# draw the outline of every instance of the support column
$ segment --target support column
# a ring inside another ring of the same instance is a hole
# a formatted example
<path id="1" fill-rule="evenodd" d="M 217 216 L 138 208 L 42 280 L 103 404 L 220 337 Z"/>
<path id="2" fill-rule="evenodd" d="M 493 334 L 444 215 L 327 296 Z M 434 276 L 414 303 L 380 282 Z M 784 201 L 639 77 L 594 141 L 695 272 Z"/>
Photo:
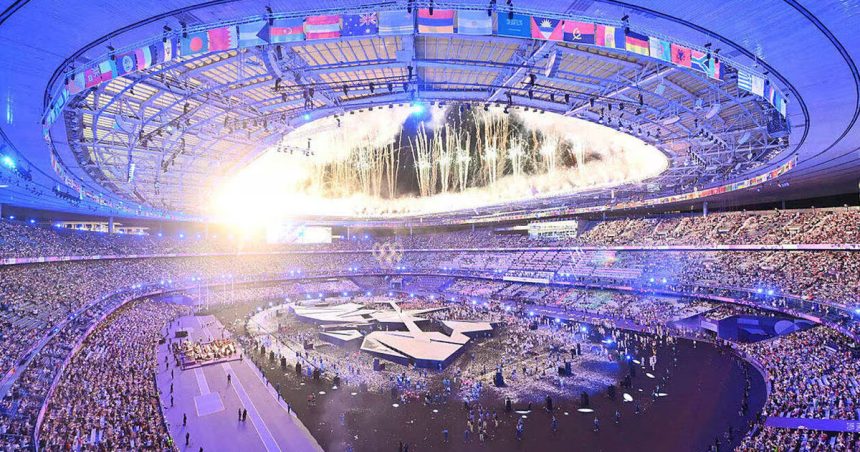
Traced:
<path id="1" fill-rule="evenodd" d="M 114 232 L 114 219 L 111 215 L 108 220 L 108 232 L 109 234 L 113 234 Z"/>
<path id="2" fill-rule="evenodd" d="M 706 217 L 708 214 L 708 201 L 704 201 L 703 204 L 703 217 Z"/>

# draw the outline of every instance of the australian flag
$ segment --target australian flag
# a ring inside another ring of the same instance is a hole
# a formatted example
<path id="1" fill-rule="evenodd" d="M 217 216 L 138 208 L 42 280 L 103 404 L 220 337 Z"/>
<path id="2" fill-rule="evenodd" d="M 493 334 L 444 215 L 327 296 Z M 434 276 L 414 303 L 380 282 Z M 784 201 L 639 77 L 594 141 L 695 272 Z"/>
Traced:
<path id="1" fill-rule="evenodd" d="M 374 35 L 378 34 L 379 27 L 378 23 L 377 12 L 347 15 L 343 15 L 343 24 L 341 34 L 343 36 L 359 36 Z"/>

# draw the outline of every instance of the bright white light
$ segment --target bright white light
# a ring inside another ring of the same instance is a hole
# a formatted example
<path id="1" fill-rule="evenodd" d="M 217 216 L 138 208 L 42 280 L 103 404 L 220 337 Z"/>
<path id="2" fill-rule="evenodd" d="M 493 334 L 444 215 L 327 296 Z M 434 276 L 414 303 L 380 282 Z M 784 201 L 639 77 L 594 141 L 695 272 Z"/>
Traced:
<path id="1" fill-rule="evenodd" d="M 661 173 L 668 165 L 665 155 L 636 138 L 593 123 L 562 115 L 516 112 L 526 131 L 538 130 L 556 143 L 574 143 L 572 152 L 598 156 L 574 168 L 557 166 L 552 173 L 534 175 L 520 174 L 502 175 L 484 187 L 415 198 L 407 196 L 391 199 L 369 195 L 349 187 L 335 187 L 336 193 L 324 184 L 323 168 L 335 162 L 344 162 L 355 148 L 372 150 L 392 145 L 409 116 L 420 109 L 444 122 L 446 108 L 433 108 L 428 111 L 424 104 L 416 103 L 411 105 L 361 112 L 343 117 L 341 127 L 334 127 L 330 118 L 308 121 L 284 137 L 282 141 L 227 181 L 213 187 L 206 196 L 210 201 L 209 210 L 218 220 L 238 226 L 247 233 L 266 225 L 309 216 L 392 217 L 478 208 L 489 205 L 570 194 L 598 187 L 606 188 L 623 183 L 638 181 Z M 482 153 L 487 160 L 502 159 L 514 161 L 525 157 L 532 144 L 515 142 L 506 149 L 489 148 Z M 467 153 L 449 149 L 437 162 L 419 163 L 423 169 L 454 164 L 471 168 L 482 164 L 471 159 Z M 277 149 L 305 149 L 309 138 L 313 140 L 314 154 L 273 152 Z M 502 115 L 501 110 L 491 107 L 489 112 L 479 112 L 490 116 Z M 557 148 L 548 147 L 541 152 L 555 155 Z M 353 169 L 358 170 L 360 165 L 357 161 Z"/>

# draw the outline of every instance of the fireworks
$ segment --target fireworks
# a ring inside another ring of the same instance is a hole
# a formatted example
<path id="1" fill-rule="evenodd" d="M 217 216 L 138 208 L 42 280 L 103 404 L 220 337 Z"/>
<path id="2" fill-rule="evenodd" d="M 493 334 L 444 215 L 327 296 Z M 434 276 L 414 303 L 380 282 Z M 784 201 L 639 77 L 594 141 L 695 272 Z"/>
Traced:
<path id="1" fill-rule="evenodd" d="M 310 146 L 310 154 L 269 153 L 251 166 L 263 166 L 278 181 L 256 195 L 291 200 L 289 213 L 293 215 L 338 215 L 367 216 L 434 213 L 544 197 L 570 194 L 585 188 L 614 185 L 626 181 L 637 181 L 659 174 L 668 164 L 662 153 L 634 137 L 588 122 L 555 114 L 517 111 L 506 115 L 500 108 L 470 109 L 455 105 L 443 109 L 435 108 L 418 118 L 409 106 L 355 113 L 336 128 L 334 119 L 326 118 L 306 124 L 286 136 L 278 146 L 284 150 Z M 255 179 L 266 176 L 258 171 Z"/>

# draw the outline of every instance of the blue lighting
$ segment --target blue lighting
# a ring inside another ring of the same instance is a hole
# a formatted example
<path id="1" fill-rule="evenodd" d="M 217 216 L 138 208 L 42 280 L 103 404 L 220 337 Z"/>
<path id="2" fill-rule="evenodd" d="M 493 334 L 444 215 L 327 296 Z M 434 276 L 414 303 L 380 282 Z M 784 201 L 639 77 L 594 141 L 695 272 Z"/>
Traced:
<path id="1" fill-rule="evenodd" d="M 410 105 L 410 109 L 411 113 L 416 115 L 420 114 L 424 112 L 424 107 L 422 104 L 418 103 L 414 103 Z"/>
<path id="2" fill-rule="evenodd" d="M 662 283 L 665 284 L 667 283 L 667 279 L 666 278 L 662 278 Z"/>
<path id="3" fill-rule="evenodd" d="M 763 293 L 763 289 L 762 288 L 758 288 L 757 291 L 758 294 L 762 294 Z"/>
<path id="4" fill-rule="evenodd" d="M 17 166 L 16 165 L 15 161 L 11 156 L 5 155 L 2 158 L 2 164 L 8 168 L 13 169 Z"/>
<path id="5" fill-rule="evenodd" d="M 655 281 L 655 278 L 651 277 L 650 279 L 649 277 L 649 282 L 652 283 L 656 282 Z"/>
<path id="6" fill-rule="evenodd" d="M 31 224 L 35 224 L 35 220 L 34 219 L 30 219 L 29 222 Z"/>
<path id="7" fill-rule="evenodd" d="M 303 113 L 303 118 L 306 122 L 307 121 L 311 119 L 311 117 L 309 113 L 305 113 L 304 115 Z"/>
<path id="8" fill-rule="evenodd" d="M 768 289 L 767 291 L 767 295 L 772 295 L 774 294 L 774 290 L 772 289 Z"/>
<path id="9" fill-rule="evenodd" d="M 180 233 L 179 236 L 180 239 L 182 239 L 186 236 L 182 233 Z"/>

